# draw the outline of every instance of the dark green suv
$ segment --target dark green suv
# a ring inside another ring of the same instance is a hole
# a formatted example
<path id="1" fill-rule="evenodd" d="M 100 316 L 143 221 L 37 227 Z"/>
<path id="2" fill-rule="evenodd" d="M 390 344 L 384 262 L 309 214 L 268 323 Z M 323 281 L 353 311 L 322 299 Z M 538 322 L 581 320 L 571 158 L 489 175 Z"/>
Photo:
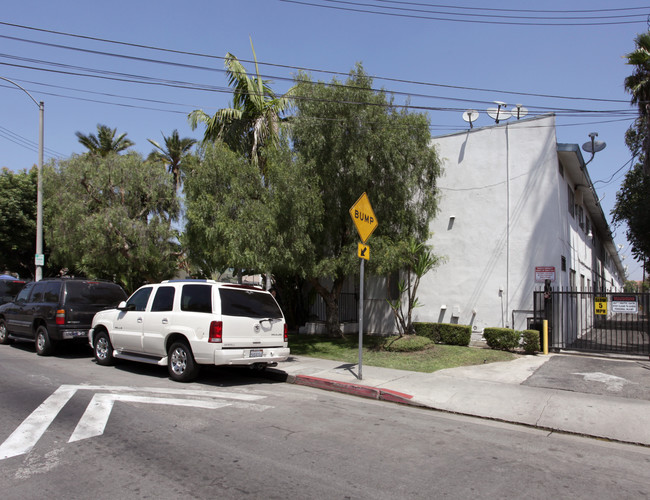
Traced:
<path id="1" fill-rule="evenodd" d="M 0 306 L 0 344 L 8 344 L 12 339 L 34 341 L 37 355 L 50 355 L 56 343 L 64 340 L 73 341 L 79 339 L 86 340 L 95 313 L 101 310 L 115 307 L 128 296 L 120 286 L 112 282 L 73 278 L 52 278 L 34 282 L 27 283 L 14 300 Z"/>

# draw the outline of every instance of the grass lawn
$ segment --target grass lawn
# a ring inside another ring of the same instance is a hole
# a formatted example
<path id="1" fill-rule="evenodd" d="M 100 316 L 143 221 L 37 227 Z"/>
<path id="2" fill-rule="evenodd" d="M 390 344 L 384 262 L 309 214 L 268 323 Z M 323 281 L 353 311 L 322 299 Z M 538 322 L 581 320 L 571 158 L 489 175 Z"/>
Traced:
<path id="1" fill-rule="evenodd" d="M 502 361 L 509 361 L 515 359 L 517 355 L 510 352 L 472 347 L 455 346 L 436 344 L 421 350 L 410 352 L 395 352 L 389 351 L 384 348 L 387 341 L 387 337 L 369 336 L 364 336 L 363 343 L 363 365 L 398 369 L 430 373 L 442 369 Z M 352 363 L 358 363 L 358 335 L 349 335 L 344 339 L 318 335 L 293 334 L 289 336 L 289 346 L 293 355 L 314 357 Z"/>

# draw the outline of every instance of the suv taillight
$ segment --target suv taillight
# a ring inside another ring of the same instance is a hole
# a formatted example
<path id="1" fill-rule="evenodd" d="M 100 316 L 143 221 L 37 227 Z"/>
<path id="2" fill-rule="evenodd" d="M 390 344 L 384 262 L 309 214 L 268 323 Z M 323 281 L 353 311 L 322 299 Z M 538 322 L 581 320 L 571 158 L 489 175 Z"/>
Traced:
<path id="1" fill-rule="evenodd" d="M 288 327 L 286 322 L 284 325 L 284 342 L 288 342 Z"/>
<path id="2" fill-rule="evenodd" d="M 212 321 L 210 325 L 209 337 L 208 343 L 222 343 L 223 325 L 222 321 Z"/>
<path id="3" fill-rule="evenodd" d="M 60 309 L 56 311 L 56 315 L 55 322 L 58 325 L 64 325 L 65 323 L 65 311 L 64 309 Z"/>

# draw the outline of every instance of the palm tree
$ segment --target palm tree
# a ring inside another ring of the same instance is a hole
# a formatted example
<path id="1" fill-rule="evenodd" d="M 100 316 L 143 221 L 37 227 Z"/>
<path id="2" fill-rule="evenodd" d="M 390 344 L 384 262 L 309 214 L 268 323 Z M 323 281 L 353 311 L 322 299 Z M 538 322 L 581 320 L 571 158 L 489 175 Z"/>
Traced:
<path id="1" fill-rule="evenodd" d="M 97 124 L 97 137 L 93 133 L 86 135 L 77 130 L 76 135 L 80 143 L 92 154 L 96 154 L 103 157 L 107 156 L 109 153 L 114 152 L 118 153 L 125 150 L 134 145 L 132 141 L 126 138 L 127 133 L 122 133 L 116 138 L 116 129 L 112 129 L 105 125 Z"/>
<path id="2" fill-rule="evenodd" d="M 168 170 L 173 176 L 174 191 L 177 191 L 181 181 L 181 164 L 190 151 L 193 145 L 197 142 L 195 139 L 187 137 L 180 139 L 178 130 L 176 128 L 169 137 L 162 134 L 165 142 L 164 147 L 154 140 L 147 139 L 156 149 L 151 152 L 148 158 L 149 160 L 162 161 L 168 165 Z"/>
<path id="3" fill-rule="evenodd" d="M 261 78 L 252 39 L 251 44 L 255 65 L 255 75 L 249 76 L 241 62 L 232 53 L 227 53 L 225 60 L 229 85 L 233 88 L 233 101 L 231 107 L 218 110 L 212 117 L 202 110 L 194 110 L 187 116 L 193 131 L 201 121 L 206 126 L 203 142 L 221 140 L 232 150 L 242 154 L 259 167 L 264 176 L 265 168 L 261 154 L 263 147 L 277 143 L 282 115 L 289 107 L 293 87 L 283 97 L 278 97 L 269 86 L 268 81 Z"/>
<path id="4" fill-rule="evenodd" d="M 626 90 L 632 94 L 631 103 L 638 106 L 639 112 L 640 131 L 643 135 L 643 164 L 645 173 L 650 175 L 650 31 L 637 36 L 635 40 L 636 46 L 636 50 L 626 55 L 627 60 L 627 64 L 635 66 L 634 73 L 626 78 L 624 82 Z"/>

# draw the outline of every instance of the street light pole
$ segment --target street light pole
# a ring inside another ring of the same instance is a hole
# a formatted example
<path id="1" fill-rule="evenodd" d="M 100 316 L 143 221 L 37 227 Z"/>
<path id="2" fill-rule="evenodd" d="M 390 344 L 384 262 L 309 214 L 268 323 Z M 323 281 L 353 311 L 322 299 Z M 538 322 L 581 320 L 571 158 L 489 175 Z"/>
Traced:
<path id="1" fill-rule="evenodd" d="M 35 271 L 35 281 L 41 280 L 43 276 L 43 267 L 44 263 L 43 248 L 43 161 L 44 127 L 44 102 L 40 100 L 39 105 L 39 145 L 37 177 L 37 207 L 36 242 L 36 259 L 40 260 L 36 263 Z"/>
<path id="2" fill-rule="evenodd" d="M 0 76 L 0 79 L 9 82 L 20 89 L 29 96 L 32 101 L 39 107 L 39 146 L 38 157 L 37 180 L 37 209 L 36 232 L 35 279 L 36 282 L 42 279 L 43 255 L 43 227 L 42 220 L 43 216 L 42 197 L 43 188 L 42 181 L 43 157 L 44 131 L 44 101 L 37 102 L 28 91 L 14 81 Z"/>

